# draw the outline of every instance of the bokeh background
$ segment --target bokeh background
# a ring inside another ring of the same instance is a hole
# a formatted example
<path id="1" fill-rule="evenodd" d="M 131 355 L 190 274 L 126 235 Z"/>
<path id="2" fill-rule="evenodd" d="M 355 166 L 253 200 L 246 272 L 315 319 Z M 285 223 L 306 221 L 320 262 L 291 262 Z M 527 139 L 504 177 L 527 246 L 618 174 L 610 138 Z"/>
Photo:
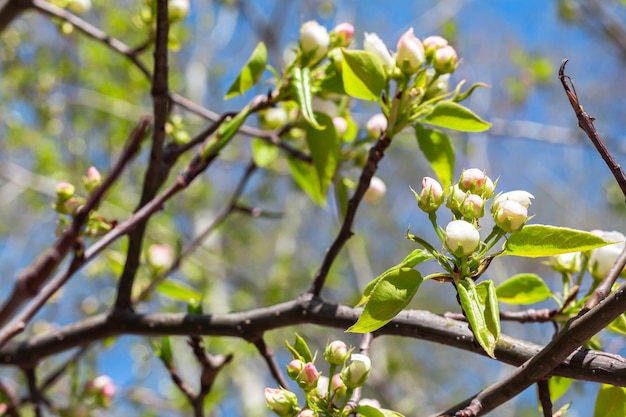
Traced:
<path id="1" fill-rule="evenodd" d="M 486 133 L 452 134 L 457 153 L 456 171 L 477 166 L 498 180 L 498 191 L 522 189 L 534 194 L 532 223 L 625 232 L 623 199 L 607 167 L 580 130 L 556 74 L 562 59 L 570 59 L 566 71 L 573 79 L 581 101 L 618 162 L 624 160 L 626 9 L 622 1 L 571 0 L 295 1 L 283 0 L 191 1 L 190 15 L 175 28 L 171 66 L 171 89 L 218 113 L 240 109 L 254 94 L 266 91 L 266 84 L 242 97 L 224 101 L 224 93 L 260 39 L 268 46 L 271 66 L 281 68 L 286 51 L 297 42 L 300 24 L 314 18 L 330 29 L 344 20 L 356 26 L 355 45 L 362 48 L 363 32 L 376 32 L 392 50 L 401 34 L 412 26 L 418 38 L 439 34 L 451 40 L 463 61 L 451 81 L 485 82 L 492 87 L 478 90 L 466 104 L 494 126 Z M 127 133 L 141 115 L 152 113 L 148 81 L 122 57 L 59 22 L 29 12 L 6 28 L 0 38 L 0 289 L 0 296 L 8 295 L 15 276 L 54 240 L 56 215 L 51 208 L 57 181 L 78 183 L 91 164 L 105 171 L 118 154 Z M 244 195 L 249 204 L 283 215 L 278 219 L 235 216 L 218 229 L 174 277 L 203 292 L 205 312 L 223 312 L 261 307 L 296 297 L 307 285 L 337 231 L 338 222 L 332 199 L 326 208 L 316 207 L 293 183 L 285 169 L 258 172 Z M 432 174 L 410 133 L 396 138 L 377 175 L 387 183 L 387 195 L 379 204 L 360 207 L 353 237 L 332 271 L 324 297 L 343 304 L 355 304 L 366 282 L 404 257 L 413 246 L 403 238 L 409 224 L 412 232 L 433 239 L 425 215 L 419 211 L 409 187 L 419 188 L 421 177 Z M 367 395 L 379 397 L 385 405 L 408 415 L 425 415 L 463 399 L 508 374 L 513 368 L 475 355 L 421 341 L 386 338 L 375 341 L 371 350 L 375 369 Z M 86 363 L 76 368 L 75 379 L 104 372 L 114 378 L 119 394 L 109 415 L 188 415 L 184 400 L 143 338 L 123 337 L 90 348 Z M 241 136 L 202 178 L 151 221 L 148 242 L 181 246 L 202 231 L 226 202 L 250 158 L 250 137 Z M 39 313 L 28 334 L 42 332 L 106 309 L 114 298 L 116 280 L 124 261 L 125 242 L 120 242 L 76 277 L 52 303 Z M 220 378 L 208 401 L 214 416 L 265 416 L 263 387 L 274 384 L 254 348 L 241 340 L 205 339 L 212 353 L 236 353 L 235 361 Z M 96 1 L 83 18 L 132 46 L 145 41 L 147 30 L 138 24 L 139 1 Z M 144 151 L 101 208 L 111 217 L 126 218 L 138 202 L 146 155 Z M 297 331 L 319 349 L 333 337 L 357 344 L 356 336 L 312 326 L 272 332 L 267 339 L 282 364 L 289 360 L 282 341 Z M 459 311 L 451 287 L 429 282 L 421 288 L 411 307 L 441 313 Z M 539 260 L 521 262 L 506 258 L 495 260 L 486 275 L 497 282 L 523 270 L 539 273 L 555 289 L 561 279 Z M 591 416 L 597 385 L 576 382 L 556 406 L 572 401 L 571 416 Z M 504 333 L 545 345 L 554 330 L 550 324 L 503 324 Z M 495 412 L 499 416 L 539 416 L 533 387 Z M 143 311 L 182 311 L 182 304 L 157 294 L 139 307 Z M 196 375 L 183 338 L 174 340 L 182 375 Z M 625 355 L 623 336 L 602 333 L 600 340 L 607 351 Z M 191 136 L 207 124 L 205 120 L 175 108 Z M 354 103 L 354 119 L 362 123 L 378 111 L 371 103 Z M 44 369 L 52 369 L 65 355 L 44 362 Z M 56 389 L 67 396 L 72 376 Z M 549 302 L 533 307 L 555 307 Z"/>

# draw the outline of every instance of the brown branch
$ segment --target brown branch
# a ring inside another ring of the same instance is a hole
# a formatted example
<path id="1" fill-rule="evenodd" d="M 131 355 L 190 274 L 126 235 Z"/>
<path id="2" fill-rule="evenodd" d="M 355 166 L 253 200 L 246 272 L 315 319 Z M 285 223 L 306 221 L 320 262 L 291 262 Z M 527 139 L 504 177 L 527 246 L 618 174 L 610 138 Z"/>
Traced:
<path id="1" fill-rule="evenodd" d="M 358 185 L 352 197 L 350 198 L 344 219 L 340 230 L 331 246 L 327 251 L 320 267 L 307 291 L 315 296 L 319 296 L 331 267 L 339 253 L 348 240 L 353 234 L 351 228 L 359 205 L 370 184 L 371 179 L 374 175 L 378 167 L 378 163 L 383 159 L 385 150 L 390 146 L 391 138 L 384 132 L 379 138 L 374 146 L 370 149 L 368 159 L 361 173 Z"/>
<path id="2" fill-rule="evenodd" d="M 107 191 L 117 180 L 125 167 L 138 151 L 142 140 L 148 127 L 148 119 L 143 119 L 131 133 L 127 145 L 108 175 L 104 179 L 102 184 L 90 195 L 85 204 L 78 211 L 69 229 L 56 241 L 54 245 L 50 248 L 27 269 L 18 275 L 17 281 L 12 293 L 7 300 L 0 311 L 0 325 L 4 324 L 28 298 L 34 297 L 38 292 L 41 286 L 50 276 L 67 254 L 78 237 L 81 229 L 88 217 L 89 212 L 98 206 Z M 7 329 L 5 328 L 0 331 L 0 347 L 7 339 Z M 25 323 L 17 322 L 16 327 L 22 327 Z M 12 331 L 16 330 L 15 325 Z"/>
<path id="3" fill-rule="evenodd" d="M 590 310 L 582 309 L 578 316 L 569 321 L 564 328 L 548 345 L 508 376 L 468 399 L 443 412 L 436 414 L 436 416 L 478 416 L 489 412 L 520 393 L 534 383 L 550 375 L 557 366 L 588 340 L 622 314 L 626 309 L 623 300 L 626 295 L 626 282 L 600 304 Z M 616 276 L 624 267 L 626 263 L 626 257 L 620 257 L 620 263 L 610 271 Z M 588 360 L 583 355 L 579 360 Z M 476 412 L 478 404 L 480 410 Z"/>
<path id="4" fill-rule="evenodd" d="M 550 396 L 549 384 L 547 379 L 537 381 L 537 387 L 539 402 L 540 402 L 543 414 L 544 417 L 552 417 L 552 413 L 553 405 Z"/>
<path id="5" fill-rule="evenodd" d="M 37 386 L 36 381 L 36 374 L 34 368 L 28 368 L 23 370 L 25 374 L 27 379 L 27 383 L 30 396 L 30 400 L 33 406 L 33 410 L 36 417 L 43 417 L 41 406 L 42 402 L 42 398 L 41 393 Z"/>
<path id="6" fill-rule="evenodd" d="M 620 165 L 614 158 L 605 145 L 602 139 L 596 130 L 593 124 L 594 118 L 589 116 L 584 110 L 577 95 L 573 82 L 570 77 L 564 74 L 564 68 L 569 59 L 564 59 L 559 70 L 559 77 L 571 105 L 578 119 L 578 125 L 587 135 L 596 148 L 614 176 L 626 199 L 626 176 Z"/>
<path id="7" fill-rule="evenodd" d="M 588 310 L 594 307 L 607 297 L 623 268 L 626 263 L 626 248 L 624 248 L 607 274 L 607 275 L 593 292 L 583 307 L 583 310 Z"/>
<path id="8" fill-rule="evenodd" d="M 145 175 L 141 198 L 137 210 L 152 200 L 165 181 L 170 170 L 168 166 L 163 164 L 163 152 L 165 137 L 165 127 L 169 111 L 168 86 L 168 45 L 169 33 L 168 0 L 157 0 L 156 5 L 156 34 L 154 56 L 154 71 L 152 82 L 151 94 L 153 103 L 153 111 L 154 123 L 149 163 Z M 142 246 L 149 218 L 139 222 L 129 235 L 129 241 L 124 268 L 118 283 L 115 309 L 132 309 L 131 300 L 132 290 L 140 260 Z"/>
<path id="9" fill-rule="evenodd" d="M 522 323 L 544 323 L 553 320 L 555 316 L 559 314 L 560 309 L 549 309 L 546 308 L 538 310 L 532 309 L 516 312 L 500 312 L 500 317 L 501 321 L 510 321 Z M 461 313 L 446 312 L 443 316 L 458 321 L 467 321 L 467 318 Z"/>
<path id="10" fill-rule="evenodd" d="M 208 315 L 192 315 L 181 313 L 171 313 L 145 315 L 128 312 L 115 316 L 101 314 L 20 342 L 11 342 L 0 350 L 0 364 L 5 364 L 28 367 L 49 356 L 93 342 L 120 335 L 141 335 L 148 336 L 179 335 L 184 336 L 195 335 L 229 337 L 253 340 L 259 333 L 295 325 L 310 324 L 343 330 L 353 324 L 361 314 L 362 309 L 328 303 L 310 295 L 306 295 L 297 299 L 269 307 L 240 312 Z M 486 356 L 484 350 L 477 344 L 466 323 L 447 319 L 427 311 L 405 311 L 375 333 L 377 337 L 385 335 L 403 336 L 442 344 Z M 579 348 L 560 362 L 550 374 L 565 377 L 626 387 L 626 358 L 608 353 Z M 495 359 L 517 367 L 536 355 L 542 347 L 532 343 L 502 335 L 495 349 Z"/>

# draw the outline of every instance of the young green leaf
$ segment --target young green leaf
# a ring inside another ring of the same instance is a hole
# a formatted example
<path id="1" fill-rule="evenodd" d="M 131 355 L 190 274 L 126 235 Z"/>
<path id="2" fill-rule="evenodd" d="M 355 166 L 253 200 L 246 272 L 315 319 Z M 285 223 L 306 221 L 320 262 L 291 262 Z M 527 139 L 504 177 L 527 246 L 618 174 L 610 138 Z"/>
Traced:
<path id="1" fill-rule="evenodd" d="M 573 381 L 573 380 L 569 378 L 556 376 L 549 377 L 548 383 L 551 401 L 554 403 L 567 391 Z"/>
<path id="2" fill-rule="evenodd" d="M 469 109 L 457 103 L 447 100 L 436 104 L 431 112 L 426 115 L 421 121 L 425 123 L 453 130 L 467 132 L 479 132 L 487 130 L 491 124 L 483 120 Z"/>
<path id="3" fill-rule="evenodd" d="M 617 333 L 623 334 L 626 335 L 626 313 L 623 313 L 616 319 L 608 325 L 608 329 Z"/>
<path id="4" fill-rule="evenodd" d="M 303 338 L 296 333 L 296 339 L 294 345 L 295 346 L 291 346 L 287 340 L 285 340 L 285 344 L 288 349 L 292 354 L 294 359 L 299 359 L 305 363 L 309 362 L 313 362 L 313 357 L 309 348 Z"/>
<path id="5" fill-rule="evenodd" d="M 310 68 L 306 67 L 304 68 L 294 67 L 292 71 L 292 81 L 295 88 L 296 94 L 302 115 L 309 125 L 318 130 L 322 130 L 324 128 L 317 121 L 314 114 L 312 106 L 313 95 L 311 89 L 311 82 L 312 84 Z"/>
<path id="6" fill-rule="evenodd" d="M 279 150 L 277 146 L 268 143 L 258 138 L 253 138 L 251 142 L 252 157 L 256 165 L 262 168 L 267 168 L 278 158 L 279 154 Z"/>
<path id="7" fill-rule="evenodd" d="M 416 270 L 409 268 L 397 268 L 383 276 L 377 283 L 371 291 L 369 295 L 369 300 L 357 322 L 347 330 L 348 332 L 365 333 L 374 331 L 381 327 L 390 321 L 409 304 L 423 280 L 421 274 Z"/>
<path id="8" fill-rule="evenodd" d="M 608 242 L 598 236 L 588 232 L 568 228 L 542 225 L 526 225 L 518 232 L 512 234 L 505 243 L 503 255 L 511 255 L 523 257 L 535 257 L 552 256 L 572 252 L 586 251 L 604 246 L 615 242 Z"/>
<path id="9" fill-rule="evenodd" d="M 603 384 L 600 388 L 596 400 L 593 417 L 621 417 L 626 416 L 626 388 Z"/>
<path id="10" fill-rule="evenodd" d="M 442 185 L 445 191 L 452 183 L 454 168 L 454 148 L 448 136 L 440 131 L 425 128 L 420 124 L 414 124 L 416 138 L 420 149 L 430 164 Z"/>
<path id="11" fill-rule="evenodd" d="M 189 302 L 191 300 L 201 300 L 202 298 L 200 293 L 183 282 L 169 279 L 161 282 L 156 288 L 156 291 L 165 296 L 179 301 Z"/>
<path id="12" fill-rule="evenodd" d="M 485 281 L 476 286 L 471 279 L 461 279 L 456 283 L 458 293 L 462 308 L 470 324 L 471 328 L 476 340 L 490 357 L 495 358 L 494 352 L 500 333 L 500 327 L 499 312 L 497 304 L 497 299 L 492 281 Z"/>
<path id="13" fill-rule="evenodd" d="M 337 134 L 331 117 L 323 113 L 315 113 L 315 116 L 323 130 L 315 128 L 309 124 L 305 125 L 306 139 L 317 174 L 319 191 L 321 195 L 326 196 L 328 188 L 335 174 L 340 154 L 341 141 Z"/>
<path id="14" fill-rule="evenodd" d="M 402 268 L 413 268 L 417 265 L 434 257 L 432 254 L 425 250 L 419 249 L 415 249 L 398 264 L 388 269 L 373 280 L 365 287 L 363 296 L 356 306 L 364 305 L 369 299 L 371 292 L 378 282 L 382 279 L 389 273 Z"/>
<path id="15" fill-rule="evenodd" d="M 298 186 L 317 204 L 324 207 L 326 204 L 326 194 L 322 194 L 319 180 L 316 168 L 311 164 L 296 158 L 288 156 L 287 159 L 292 176 Z"/>
<path id="16" fill-rule="evenodd" d="M 166 368 L 171 369 L 173 364 L 173 356 L 169 336 L 164 336 L 161 342 L 153 341 L 151 342 L 151 346 L 155 355 L 162 361 Z"/>
<path id="17" fill-rule="evenodd" d="M 403 415 L 395 411 L 386 409 L 382 409 L 367 405 L 359 405 L 354 411 L 359 415 L 363 417 L 404 417 Z"/>
<path id="18" fill-rule="evenodd" d="M 258 82 L 267 64 L 267 49 L 263 42 L 260 42 L 255 49 L 247 62 L 229 89 L 224 99 L 229 99 L 235 96 L 242 94 Z"/>
<path id="19" fill-rule="evenodd" d="M 498 285 L 496 289 L 496 293 L 499 301 L 512 304 L 530 304 L 540 302 L 550 298 L 551 292 L 549 288 L 540 276 L 532 273 L 522 273 L 513 276 Z"/>
<path id="20" fill-rule="evenodd" d="M 342 49 L 342 76 L 344 89 L 349 95 L 360 99 L 374 101 L 378 100 L 386 84 L 386 75 L 382 64 L 377 56 L 367 51 L 356 51 Z"/>

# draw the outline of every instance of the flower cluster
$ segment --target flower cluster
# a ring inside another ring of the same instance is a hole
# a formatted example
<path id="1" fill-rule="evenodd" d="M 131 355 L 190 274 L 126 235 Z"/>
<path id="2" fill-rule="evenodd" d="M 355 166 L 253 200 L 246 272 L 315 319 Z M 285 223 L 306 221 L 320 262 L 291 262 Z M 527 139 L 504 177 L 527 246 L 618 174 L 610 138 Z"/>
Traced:
<path id="1" fill-rule="evenodd" d="M 419 208 L 430 215 L 434 224 L 436 211 L 444 204 L 452 212 L 454 219 L 446 227 L 443 234 L 445 246 L 451 254 L 457 257 L 462 257 L 470 255 L 479 249 L 481 241 L 478 229 L 478 220 L 484 216 L 485 210 L 485 203 L 494 196 L 497 181 L 493 181 L 481 170 L 473 168 L 464 170 L 457 183 L 450 185 L 446 192 L 438 181 L 429 177 L 423 177 L 420 193 L 414 191 Z M 532 194 L 519 190 L 498 194 L 494 199 L 491 205 L 491 213 L 500 235 L 518 232 L 530 218 L 528 214 L 528 208 L 531 203 Z"/>
<path id="2" fill-rule="evenodd" d="M 287 365 L 287 374 L 298 386 L 304 393 L 306 399 L 304 407 L 300 407 L 295 393 L 284 388 L 266 388 L 265 397 L 268 407 L 280 416 L 286 417 L 331 416 L 340 416 L 353 391 L 364 384 L 371 372 L 371 360 L 367 355 L 352 353 L 344 342 L 337 340 L 328 343 L 323 353 L 323 358 L 329 365 L 329 377 L 323 376 L 314 363 L 314 357 L 309 362 L 305 358 L 308 354 L 302 355 L 294 348 L 290 348 L 295 358 Z"/>

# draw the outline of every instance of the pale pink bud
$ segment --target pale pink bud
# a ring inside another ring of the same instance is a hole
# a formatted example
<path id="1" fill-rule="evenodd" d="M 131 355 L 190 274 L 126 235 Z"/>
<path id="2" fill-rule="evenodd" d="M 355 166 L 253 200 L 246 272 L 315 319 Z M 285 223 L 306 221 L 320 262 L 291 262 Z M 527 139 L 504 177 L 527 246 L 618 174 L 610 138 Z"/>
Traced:
<path id="1" fill-rule="evenodd" d="M 448 73 L 452 73 L 456 68 L 458 59 L 457 54 L 454 48 L 449 45 L 448 45 L 436 50 L 434 54 L 433 67 L 439 72 L 444 74 Z"/>
<path id="2" fill-rule="evenodd" d="M 335 117 L 332 119 L 336 132 L 339 137 L 343 137 L 346 133 L 348 129 L 348 123 L 345 118 L 341 117 Z"/>
<path id="3" fill-rule="evenodd" d="M 296 407 L 297 407 L 298 401 L 296 395 L 292 392 L 284 389 L 270 388 L 265 388 L 265 399 L 268 407 L 280 416 L 292 416 Z"/>
<path id="4" fill-rule="evenodd" d="M 487 176 L 486 178 L 485 185 L 483 191 L 483 199 L 487 199 L 491 198 L 494 194 L 495 190 L 495 185 L 491 179 Z"/>
<path id="5" fill-rule="evenodd" d="M 110 406 L 113 397 L 115 393 L 115 387 L 112 380 L 109 376 L 105 375 L 100 375 L 87 383 L 85 387 L 85 394 L 91 395 L 95 398 L 98 405 L 106 407 Z"/>
<path id="6" fill-rule="evenodd" d="M 147 262 L 150 266 L 156 270 L 160 271 L 164 270 L 168 268 L 172 265 L 173 259 L 173 250 L 169 246 L 161 245 L 151 245 L 148 250 L 147 258 Z"/>
<path id="7" fill-rule="evenodd" d="M 304 409 L 300 411 L 300 413 L 296 416 L 299 417 L 316 417 L 315 413 L 310 409 Z"/>
<path id="8" fill-rule="evenodd" d="M 64 182 L 58 183 L 55 188 L 55 191 L 59 202 L 64 202 L 68 200 L 73 196 L 75 191 L 75 187 L 71 184 Z"/>
<path id="9" fill-rule="evenodd" d="M 187 15 L 190 7 L 189 0 L 168 0 L 168 16 L 170 21 L 173 22 L 183 20 Z"/>
<path id="10" fill-rule="evenodd" d="M 479 195 L 473 194 L 468 194 L 465 199 L 462 205 L 461 210 L 462 215 L 466 218 L 475 219 L 483 217 L 484 213 L 484 200 Z"/>
<path id="11" fill-rule="evenodd" d="M 327 29 L 315 21 L 308 21 L 301 26 L 300 33 L 300 46 L 304 54 L 312 56 L 314 61 L 320 60 L 328 51 L 330 44 L 330 37 Z"/>
<path id="12" fill-rule="evenodd" d="M 386 186 L 383 180 L 375 176 L 370 179 L 370 184 L 364 195 L 363 199 L 369 203 L 374 204 L 381 200 L 386 193 Z"/>
<path id="13" fill-rule="evenodd" d="M 448 45 L 448 41 L 444 38 L 440 36 L 429 36 L 423 40 L 423 46 L 425 50 L 425 53 L 428 58 L 433 58 L 435 51 L 443 47 Z"/>
<path id="14" fill-rule="evenodd" d="M 304 368 L 304 364 L 302 361 L 298 359 L 294 359 L 288 364 L 287 369 L 287 373 L 290 378 L 294 380 L 296 380 L 298 376 L 303 369 Z"/>
<path id="15" fill-rule="evenodd" d="M 621 253 L 624 248 L 626 238 L 622 233 L 615 231 L 595 231 L 597 235 L 601 237 L 607 241 L 616 242 L 615 244 L 609 245 L 592 250 L 589 260 L 589 268 L 593 276 L 600 279 L 605 277 Z"/>
<path id="16" fill-rule="evenodd" d="M 339 46 L 348 46 L 352 40 L 354 35 L 355 28 L 352 24 L 347 22 L 344 22 L 339 24 L 334 28 L 333 32 L 337 38 L 339 42 Z"/>
<path id="17" fill-rule="evenodd" d="M 459 187 L 464 191 L 468 191 L 475 194 L 482 194 L 483 191 L 486 184 L 487 177 L 483 171 L 479 169 L 475 168 L 471 168 L 462 171 L 459 182 Z"/>
<path id="18" fill-rule="evenodd" d="M 369 357 L 361 354 L 352 354 L 350 360 L 350 364 L 341 371 L 341 379 L 349 389 L 353 389 L 362 386 L 367 379 L 371 370 L 371 361 Z"/>
<path id="19" fill-rule="evenodd" d="M 558 272 L 573 273 L 579 272 L 581 270 L 582 262 L 582 256 L 580 252 L 573 252 L 569 253 L 566 253 L 554 256 L 549 259 L 548 265 Z"/>
<path id="20" fill-rule="evenodd" d="M 496 225 L 506 232 L 511 233 L 519 231 L 524 225 L 528 219 L 528 213 L 526 207 L 514 200 L 505 200 L 497 204 L 495 213 L 492 214 Z"/>
<path id="21" fill-rule="evenodd" d="M 379 38 L 377 34 L 373 33 L 365 33 L 364 45 L 364 50 L 374 54 L 379 58 L 384 67 L 386 67 L 387 71 L 391 70 L 394 66 L 394 60 L 384 42 Z"/>
<path id="22" fill-rule="evenodd" d="M 500 194 L 497 196 L 492 204 L 491 209 L 492 213 L 494 213 L 502 202 L 509 200 L 515 201 L 527 209 L 531 204 L 531 199 L 535 199 L 533 195 L 525 191 L 521 190 L 512 191 Z"/>
<path id="23" fill-rule="evenodd" d="M 335 365 L 339 365 L 343 364 L 348 354 L 348 349 L 346 344 L 343 341 L 337 340 L 328 344 L 324 352 L 324 359 L 330 364 Z"/>
<path id="24" fill-rule="evenodd" d="M 478 231 L 474 225 L 464 220 L 454 220 L 447 225 L 445 230 L 446 240 L 446 245 L 450 253 L 458 257 L 466 256 L 475 252 L 479 245 L 480 241 L 480 236 Z"/>
<path id="25" fill-rule="evenodd" d="M 424 48 L 421 41 L 413 34 L 413 28 L 411 28 L 403 34 L 399 40 L 397 45 L 396 66 L 401 69 L 401 71 L 408 75 L 414 74 L 422 65 L 425 59 L 425 55 Z"/>
<path id="26" fill-rule="evenodd" d="M 446 206 L 453 212 L 455 216 L 460 217 L 462 216 L 461 210 L 467 195 L 468 194 L 459 188 L 459 183 L 449 187 L 447 194 Z"/>
<path id="27" fill-rule="evenodd" d="M 431 213 L 437 210 L 444 202 L 444 195 L 443 190 L 439 182 L 430 177 L 424 177 L 422 181 L 422 188 L 418 197 L 418 207 L 425 212 Z"/>
<path id="28" fill-rule="evenodd" d="M 83 179 L 85 188 L 88 192 L 94 191 L 97 187 L 101 185 L 102 179 L 101 175 L 95 167 L 91 166 L 88 170 L 86 175 Z"/>
<path id="29" fill-rule="evenodd" d="M 377 113 L 370 117 L 370 118 L 366 123 L 366 129 L 369 137 L 375 138 L 379 137 L 382 133 L 386 131 L 388 126 L 388 122 L 386 116 L 381 113 Z"/>
<path id="30" fill-rule="evenodd" d="M 302 370 L 298 376 L 297 381 L 300 387 L 304 389 L 305 391 L 309 391 L 316 388 L 318 379 L 320 375 L 315 366 L 313 362 L 309 362 L 304 365 Z"/>

